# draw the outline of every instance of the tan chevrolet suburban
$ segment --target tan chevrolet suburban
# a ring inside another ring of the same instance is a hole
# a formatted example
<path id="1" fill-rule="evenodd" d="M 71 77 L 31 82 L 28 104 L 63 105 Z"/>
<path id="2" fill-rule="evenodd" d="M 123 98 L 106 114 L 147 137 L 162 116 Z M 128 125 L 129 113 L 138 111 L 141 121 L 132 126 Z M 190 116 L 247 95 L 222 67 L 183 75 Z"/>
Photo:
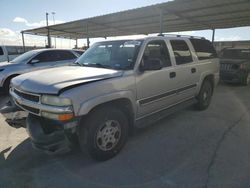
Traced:
<path id="1" fill-rule="evenodd" d="M 97 160 L 106 160 L 116 155 L 122 148 L 126 142 L 130 131 L 135 127 L 142 127 L 152 123 L 179 109 L 195 103 L 198 109 L 203 110 L 208 108 L 216 85 L 219 79 L 219 61 L 211 42 L 202 38 L 195 37 L 166 35 L 135 40 L 123 40 L 99 42 L 93 45 L 71 66 L 42 70 L 24 74 L 13 79 L 11 83 L 10 93 L 14 102 L 18 108 L 28 112 L 26 127 L 34 147 L 49 153 L 59 153 L 67 151 L 75 144 L 79 144 L 81 149 Z"/>

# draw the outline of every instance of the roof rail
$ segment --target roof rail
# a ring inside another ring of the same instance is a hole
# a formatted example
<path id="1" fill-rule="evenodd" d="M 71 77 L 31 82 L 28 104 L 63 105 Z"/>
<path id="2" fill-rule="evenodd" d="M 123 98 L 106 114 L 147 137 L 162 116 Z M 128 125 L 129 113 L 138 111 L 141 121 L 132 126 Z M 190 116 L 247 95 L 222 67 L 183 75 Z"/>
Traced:
<path id="1" fill-rule="evenodd" d="M 177 37 L 184 37 L 194 39 L 199 39 L 206 40 L 205 37 L 194 36 L 186 35 L 171 34 L 163 34 L 161 33 L 156 36 L 162 36 L 162 37 L 166 36 L 170 36 L 174 37 L 172 36 Z"/>

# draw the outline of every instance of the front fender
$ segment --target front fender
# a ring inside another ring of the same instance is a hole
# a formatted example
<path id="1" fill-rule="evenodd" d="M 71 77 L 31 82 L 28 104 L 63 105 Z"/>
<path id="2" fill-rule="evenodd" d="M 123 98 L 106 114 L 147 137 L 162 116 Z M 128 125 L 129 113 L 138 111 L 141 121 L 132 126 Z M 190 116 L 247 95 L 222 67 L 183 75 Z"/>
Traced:
<path id="1" fill-rule="evenodd" d="M 136 101 L 135 96 L 132 91 L 117 91 L 119 92 L 114 92 L 102 95 L 100 95 L 96 97 L 90 99 L 81 103 L 80 106 L 80 107 L 76 115 L 79 116 L 85 115 L 89 113 L 93 108 L 99 105 L 109 102 L 119 99 L 127 99 L 131 102 L 134 112 L 136 111 L 136 107 L 135 102 Z"/>

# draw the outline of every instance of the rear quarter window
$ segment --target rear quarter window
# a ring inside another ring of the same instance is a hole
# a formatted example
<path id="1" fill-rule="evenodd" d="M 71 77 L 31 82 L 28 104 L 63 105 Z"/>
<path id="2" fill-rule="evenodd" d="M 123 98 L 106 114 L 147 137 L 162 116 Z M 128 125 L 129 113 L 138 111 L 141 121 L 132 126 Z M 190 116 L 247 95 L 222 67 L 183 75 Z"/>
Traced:
<path id="1" fill-rule="evenodd" d="M 215 58 L 217 57 L 217 54 L 211 42 L 207 40 L 195 39 L 190 39 L 191 42 L 193 46 L 199 60 L 203 60 Z"/>

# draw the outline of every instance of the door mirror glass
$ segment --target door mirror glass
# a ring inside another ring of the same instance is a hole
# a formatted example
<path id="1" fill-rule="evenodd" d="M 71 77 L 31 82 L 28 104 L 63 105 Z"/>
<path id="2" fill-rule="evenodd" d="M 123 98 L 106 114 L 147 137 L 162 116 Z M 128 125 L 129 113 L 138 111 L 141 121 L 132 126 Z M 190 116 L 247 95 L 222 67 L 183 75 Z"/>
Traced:
<path id="1" fill-rule="evenodd" d="M 160 59 L 146 59 L 148 60 L 143 60 L 141 63 L 140 67 L 140 71 L 145 71 L 158 70 L 162 69 L 163 65 L 162 67 L 162 63 Z"/>
<path id="2" fill-rule="evenodd" d="M 30 62 L 30 64 L 35 64 L 39 62 L 39 60 L 37 59 L 32 59 Z"/>

